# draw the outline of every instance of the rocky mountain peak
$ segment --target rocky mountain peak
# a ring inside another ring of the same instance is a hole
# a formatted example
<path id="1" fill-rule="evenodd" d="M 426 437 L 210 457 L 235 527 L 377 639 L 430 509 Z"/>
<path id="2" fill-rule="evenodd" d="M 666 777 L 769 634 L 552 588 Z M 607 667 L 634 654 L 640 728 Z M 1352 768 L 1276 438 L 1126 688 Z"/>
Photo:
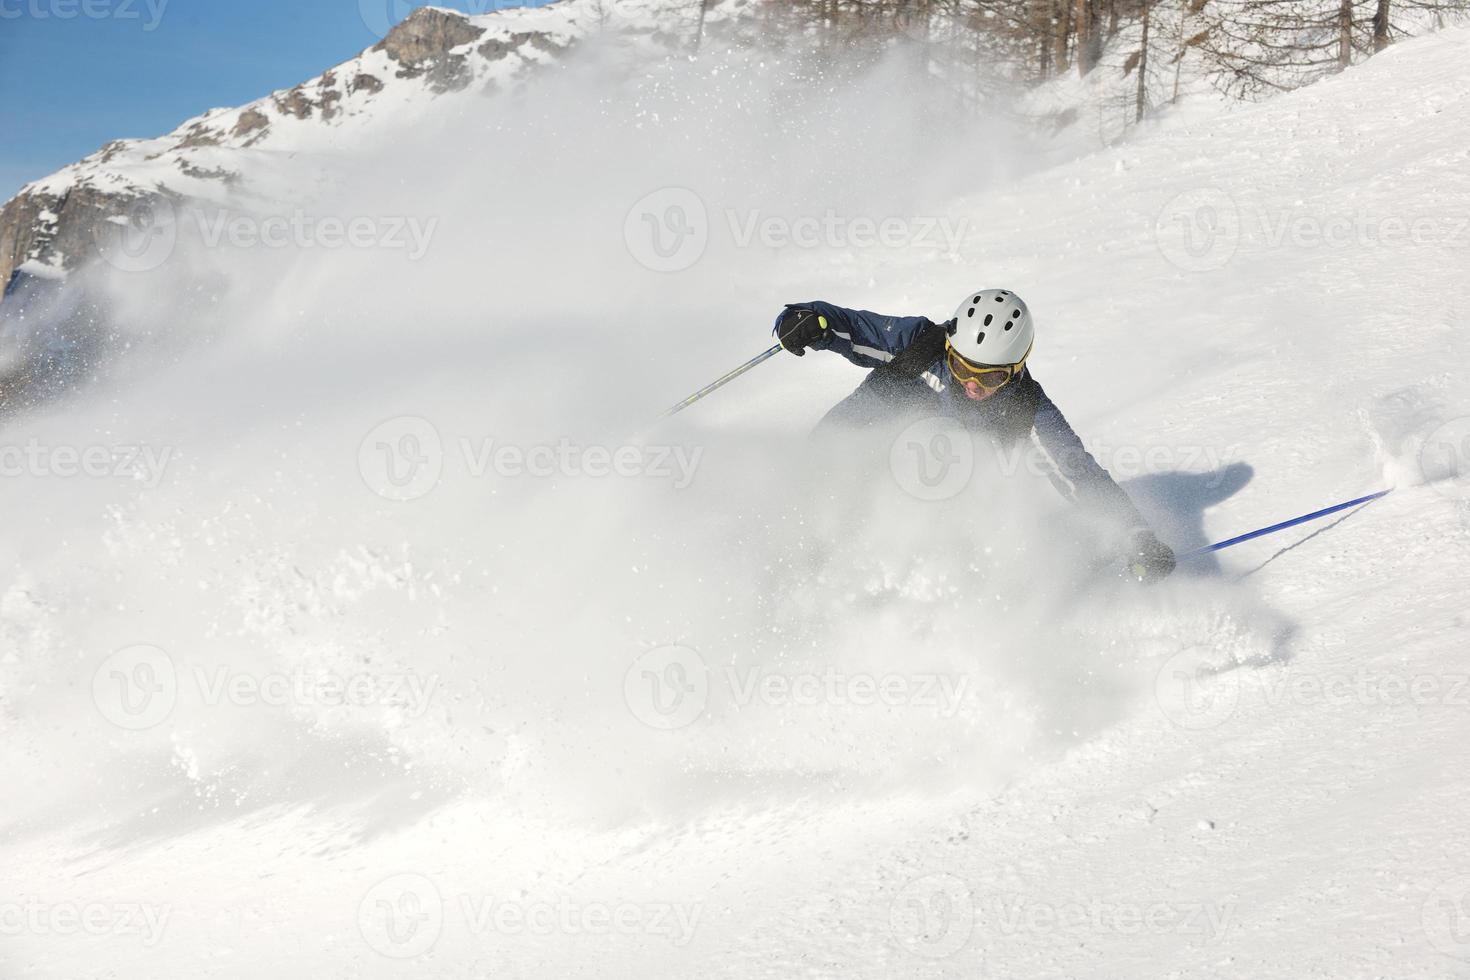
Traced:
<path id="1" fill-rule="evenodd" d="M 485 29 L 473 25 L 466 16 L 457 12 L 434 7 L 416 8 L 405 20 L 396 25 L 373 49 L 383 52 L 404 66 L 419 67 L 448 55 L 453 49 L 477 42 L 485 33 Z"/>

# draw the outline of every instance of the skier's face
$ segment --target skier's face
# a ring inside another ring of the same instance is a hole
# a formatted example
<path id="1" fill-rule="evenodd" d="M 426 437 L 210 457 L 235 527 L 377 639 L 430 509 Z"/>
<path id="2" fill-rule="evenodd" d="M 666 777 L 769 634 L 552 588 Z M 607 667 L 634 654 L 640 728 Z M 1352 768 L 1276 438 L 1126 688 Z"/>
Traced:
<path id="1" fill-rule="evenodd" d="M 986 389 L 974 381 L 964 382 L 962 387 L 967 398 L 977 402 L 986 400 L 1001 389 Z"/>
<path id="2" fill-rule="evenodd" d="M 979 402 L 987 399 L 1010 382 L 1024 370 L 1025 358 L 1013 365 L 999 365 L 979 364 L 968 361 L 946 341 L 945 359 L 951 377 L 964 391 L 968 399 Z"/>

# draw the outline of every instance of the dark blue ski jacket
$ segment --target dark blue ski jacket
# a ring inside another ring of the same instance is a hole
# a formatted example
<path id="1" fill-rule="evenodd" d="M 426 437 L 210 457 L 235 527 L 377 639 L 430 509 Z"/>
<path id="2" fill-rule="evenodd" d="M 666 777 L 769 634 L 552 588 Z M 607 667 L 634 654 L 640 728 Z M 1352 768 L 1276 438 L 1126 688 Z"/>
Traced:
<path id="1" fill-rule="evenodd" d="M 1028 368 L 992 396 L 979 402 L 967 398 L 961 386 L 952 383 L 942 353 L 914 379 L 904 379 L 896 383 L 906 389 L 904 403 L 921 405 L 989 435 L 1002 451 L 1035 451 L 1051 484 L 1066 498 L 1125 531 L 1148 527 L 1128 496 L 1084 446 L 1060 410 L 1045 393 Z M 921 330 L 934 325 L 925 317 L 894 317 L 814 301 L 791 305 L 798 309 L 809 309 L 826 318 L 829 330 L 810 349 L 833 350 L 854 364 L 879 370 L 913 342 Z M 848 401 L 867 401 L 864 390 L 883 373 L 876 370 Z M 841 420 L 846 402 L 833 410 L 831 417 Z"/>

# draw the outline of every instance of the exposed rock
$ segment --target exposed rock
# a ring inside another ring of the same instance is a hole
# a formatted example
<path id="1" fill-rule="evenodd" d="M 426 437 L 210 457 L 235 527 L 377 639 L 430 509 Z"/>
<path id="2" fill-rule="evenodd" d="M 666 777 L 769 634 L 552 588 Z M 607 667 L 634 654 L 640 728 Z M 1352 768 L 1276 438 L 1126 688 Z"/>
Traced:
<path id="1" fill-rule="evenodd" d="M 365 73 L 358 73 L 348 84 L 348 92 L 354 94 L 361 91 L 371 94 L 375 94 L 383 90 L 383 83 L 375 76 Z"/>
<path id="2" fill-rule="evenodd" d="M 277 109 L 284 115 L 289 115 L 299 119 L 306 119 L 310 117 L 315 106 L 311 99 L 305 94 L 303 86 L 298 86 L 283 95 L 273 96 L 273 102 Z"/>
<path id="3" fill-rule="evenodd" d="M 106 144 L 99 152 L 99 162 L 106 163 L 115 158 L 118 154 L 127 149 L 130 141 L 126 140 L 113 140 Z"/>
<path id="4" fill-rule="evenodd" d="M 329 89 L 322 93 L 319 105 L 323 120 L 331 120 L 341 112 L 338 104 L 342 98 L 342 93 L 335 89 Z"/>
<path id="5" fill-rule="evenodd" d="M 254 108 L 250 108 L 242 112 L 236 124 L 231 131 L 232 136 L 238 138 L 246 136 L 252 133 L 268 129 L 269 121 L 265 114 Z"/>
<path id="6" fill-rule="evenodd" d="M 559 45 L 543 34 L 532 32 L 515 32 L 504 39 L 492 38 L 484 42 L 477 48 L 477 52 L 488 61 L 499 61 L 513 53 L 518 53 L 522 48 L 529 46 L 548 53 L 556 53 L 566 50 L 569 45 Z"/>
<path id="7" fill-rule="evenodd" d="M 386 36 L 374 49 L 383 51 L 400 65 L 396 77 L 407 79 L 424 77 L 428 85 L 438 93 L 462 90 L 470 84 L 474 74 L 466 55 L 450 53 L 454 49 L 471 44 L 485 33 L 484 29 L 475 26 L 461 15 L 433 8 L 418 8 Z"/>
<path id="8" fill-rule="evenodd" d="M 218 146 L 220 142 L 220 133 L 202 124 L 196 124 L 189 129 L 183 138 L 173 149 L 181 149 L 200 146 Z"/>
<path id="9" fill-rule="evenodd" d="M 127 194 L 105 192 L 87 185 L 79 185 L 60 196 L 29 192 L 23 192 L 0 209 L 0 282 L 8 281 L 13 270 L 25 261 L 34 259 L 52 265 L 75 269 L 98 255 L 99 243 L 110 218 L 128 215 L 141 198 L 137 193 Z M 54 222 L 43 219 L 46 214 L 56 215 Z"/>
<path id="10" fill-rule="evenodd" d="M 451 49 L 472 43 L 484 33 L 484 29 L 473 26 L 464 16 L 430 7 L 416 9 L 390 32 L 374 49 L 383 51 L 396 61 L 407 67 L 422 67 L 428 62 L 444 57 Z"/>
<path id="11" fill-rule="evenodd" d="M 188 176 L 199 179 L 212 180 L 218 180 L 227 184 L 235 184 L 239 178 L 237 174 L 224 168 L 205 169 L 194 165 L 184 158 L 180 158 L 177 162 L 179 170 Z"/>
<path id="12" fill-rule="evenodd" d="M 336 87 L 337 81 L 335 71 L 328 71 L 321 76 L 318 86 L 320 109 L 323 120 L 330 120 L 339 114 L 338 104 L 342 97 L 342 92 Z"/>

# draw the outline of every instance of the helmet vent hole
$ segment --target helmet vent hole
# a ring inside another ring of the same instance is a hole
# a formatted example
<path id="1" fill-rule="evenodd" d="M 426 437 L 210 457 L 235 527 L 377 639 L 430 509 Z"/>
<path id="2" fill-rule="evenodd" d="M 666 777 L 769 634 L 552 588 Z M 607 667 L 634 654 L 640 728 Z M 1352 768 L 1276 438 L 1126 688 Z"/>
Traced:
<path id="1" fill-rule="evenodd" d="M 976 305 L 977 304 L 981 301 L 981 297 L 977 295 L 974 299 L 973 301 Z"/>
<path id="2" fill-rule="evenodd" d="M 1005 325 L 1004 329 L 1007 331 L 1011 330 L 1013 326 L 1013 321 L 1008 320 Z"/>
<path id="3" fill-rule="evenodd" d="M 980 331 L 977 336 L 977 345 L 983 344 L 985 337 L 985 331 Z"/>
<path id="4" fill-rule="evenodd" d="M 989 326 L 992 322 L 995 317 L 991 314 L 987 314 L 984 319 L 984 325 Z"/>
<path id="5" fill-rule="evenodd" d="M 976 310 L 972 307 L 967 313 L 967 317 L 973 317 Z"/>
<path id="6" fill-rule="evenodd" d="M 1021 316 L 1021 310 L 1017 309 L 1013 311 L 1012 318 L 1016 320 L 1019 320 Z"/>
<path id="7" fill-rule="evenodd" d="M 998 303 L 1004 303 L 1004 296 L 996 296 L 994 300 Z"/>

